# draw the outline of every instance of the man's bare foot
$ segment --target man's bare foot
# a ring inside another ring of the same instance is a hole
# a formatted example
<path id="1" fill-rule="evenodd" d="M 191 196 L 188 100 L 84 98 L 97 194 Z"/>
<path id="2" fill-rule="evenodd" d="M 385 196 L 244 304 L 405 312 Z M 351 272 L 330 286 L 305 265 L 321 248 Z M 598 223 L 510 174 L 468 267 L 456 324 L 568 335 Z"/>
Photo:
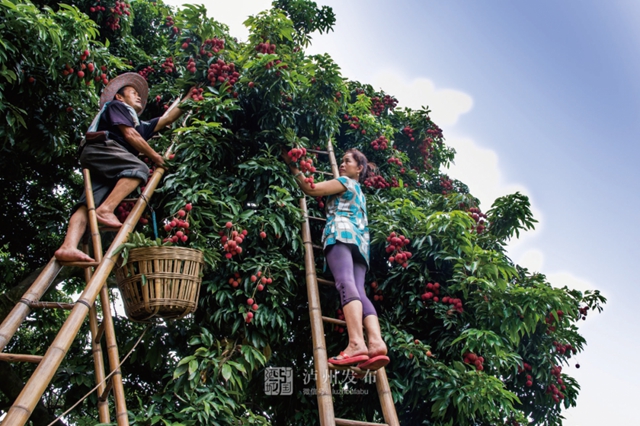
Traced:
<path id="1" fill-rule="evenodd" d="M 54 254 L 54 255 L 58 261 L 73 262 L 93 262 L 96 261 L 85 253 L 77 249 L 69 249 L 61 247 Z"/>
<path id="2" fill-rule="evenodd" d="M 387 347 L 384 341 L 374 342 L 369 341 L 368 344 L 369 349 L 368 352 L 369 357 L 372 358 L 376 356 L 385 355 L 387 354 Z"/>
<path id="3" fill-rule="evenodd" d="M 100 209 L 96 209 L 96 215 L 98 223 L 109 228 L 119 228 L 123 225 L 112 212 L 108 212 L 100 211 Z"/>

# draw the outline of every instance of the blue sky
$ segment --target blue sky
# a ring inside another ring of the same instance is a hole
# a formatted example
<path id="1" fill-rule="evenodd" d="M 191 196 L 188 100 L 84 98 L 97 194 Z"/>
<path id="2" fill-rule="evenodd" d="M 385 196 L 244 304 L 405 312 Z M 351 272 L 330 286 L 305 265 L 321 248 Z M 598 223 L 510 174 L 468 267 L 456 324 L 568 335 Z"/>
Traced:
<path id="1" fill-rule="evenodd" d="M 510 256 L 518 263 L 547 275 L 553 285 L 600 289 L 609 300 L 602 315 L 591 313 L 580 329 L 587 340 L 587 350 L 577 358 L 582 368 L 566 368 L 566 372 L 577 378 L 582 387 L 577 407 L 567 411 L 565 425 L 640 424 L 635 398 L 640 392 L 640 372 L 635 355 L 640 353 L 635 313 L 640 296 L 640 281 L 634 267 L 640 259 L 638 216 L 640 212 L 638 163 L 640 159 L 640 54 L 640 2 L 629 0 L 594 1 L 420 0 L 315 0 L 319 4 L 333 7 L 338 19 L 333 34 L 315 35 L 311 53 L 329 53 L 343 70 L 343 76 L 379 87 L 398 98 L 402 107 L 430 106 L 434 120 L 443 128 L 447 143 L 459 152 L 449 174 L 467 183 L 486 211 L 496 197 L 519 190 L 530 197 L 539 226 L 510 245 Z M 212 17 L 230 26 L 231 34 L 244 41 L 248 32 L 240 24 L 248 16 L 270 7 L 270 1 L 261 0 L 203 1 Z"/>

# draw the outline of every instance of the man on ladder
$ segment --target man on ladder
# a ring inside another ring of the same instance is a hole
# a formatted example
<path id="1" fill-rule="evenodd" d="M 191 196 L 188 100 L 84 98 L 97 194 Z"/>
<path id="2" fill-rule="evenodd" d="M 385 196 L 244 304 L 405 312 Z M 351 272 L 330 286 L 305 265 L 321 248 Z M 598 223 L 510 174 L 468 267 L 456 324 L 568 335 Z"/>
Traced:
<path id="1" fill-rule="evenodd" d="M 149 173 L 149 167 L 137 157 L 141 152 L 156 164 L 161 166 L 164 162 L 163 157 L 154 150 L 147 142 L 155 133 L 174 122 L 183 112 L 173 104 L 163 115 L 147 122 L 139 120 L 138 116 L 143 112 L 147 102 L 148 88 L 146 80 L 138 73 L 125 73 L 110 81 L 104 89 L 100 99 L 100 111 L 93 121 L 81 145 L 79 159 L 81 166 L 90 170 L 96 208 L 96 215 L 99 223 L 110 228 L 120 228 L 122 225 L 115 215 L 114 210 L 126 196 L 147 180 Z M 63 244 L 55 253 L 57 261 L 94 261 L 91 257 L 78 249 L 78 245 L 86 229 L 88 218 L 85 193 L 74 208 Z"/>

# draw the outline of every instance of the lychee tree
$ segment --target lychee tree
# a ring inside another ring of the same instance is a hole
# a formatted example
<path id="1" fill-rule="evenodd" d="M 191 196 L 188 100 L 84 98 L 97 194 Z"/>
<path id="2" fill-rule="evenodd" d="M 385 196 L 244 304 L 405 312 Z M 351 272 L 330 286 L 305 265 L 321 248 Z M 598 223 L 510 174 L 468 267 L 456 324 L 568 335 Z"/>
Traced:
<path id="1" fill-rule="evenodd" d="M 153 326 L 123 369 L 129 407 L 136 424 L 311 424 L 317 423 L 316 397 L 303 391 L 315 387 L 298 200 L 302 195 L 280 157 L 281 149 L 295 149 L 308 180 L 323 181 L 327 158 L 304 150 L 324 147 L 330 139 L 339 154 L 356 147 L 378 166 L 378 175 L 365 182 L 372 242 L 372 266 L 366 284 L 378 312 L 392 361 L 387 370 L 401 424 L 456 425 L 522 424 L 562 424 L 561 408 L 575 405 L 579 386 L 567 372 L 571 359 L 586 346 L 576 323 L 605 302 L 600 294 L 552 287 L 545 277 L 515 265 L 506 254 L 506 242 L 535 225 L 527 197 L 518 193 L 499 198 L 484 212 L 465 184 L 448 177 L 444 170 L 456 153 L 446 145 L 442 131 L 430 118 L 429 111 L 398 108 L 396 98 L 361 82 L 345 80 L 331 56 L 306 54 L 312 33 L 329 31 L 336 20 L 331 9 L 306 0 L 275 0 L 272 9 L 247 19 L 250 36 L 244 43 L 230 37 L 226 26 L 207 16 L 205 7 L 189 5 L 175 11 L 160 3 L 81 1 L 53 10 L 31 6 L 16 9 L 0 3 L 3 17 L 16 22 L 15 10 L 29 10 L 31 20 L 73 12 L 74 19 L 100 31 L 85 38 L 61 30 L 59 37 L 72 53 L 55 52 L 54 62 L 9 52 L 12 62 L 1 71 L 18 73 L 27 60 L 55 85 L 50 96 L 43 90 L 31 96 L 69 98 L 60 108 L 72 108 L 74 127 L 47 116 L 40 127 L 57 138 L 21 138 L 38 126 L 24 114 L 24 124 L 3 127 L 5 150 L 23 153 L 18 164 L 41 164 L 61 171 L 48 190 L 22 194 L 22 202 L 46 247 L 20 245 L 18 238 L 0 251 L 1 266 L 16 279 L 3 287 L 8 292 L 40 261 L 49 258 L 65 225 L 64 212 L 77 194 L 80 181 L 71 171 L 73 145 L 95 109 L 99 87 L 125 68 L 141 73 L 151 85 L 146 117 L 160 115 L 171 100 L 188 92 L 185 118 L 178 128 L 164 132 L 158 145 L 176 144 L 176 154 L 152 203 L 163 238 L 178 237 L 166 242 L 203 249 L 207 263 L 198 310 L 192 318 Z M 76 373 L 92 370 L 87 342 L 80 338 L 43 401 L 56 409 L 68 406 L 92 386 L 90 374 L 78 380 Z M 374 384 L 343 378 L 345 387 L 361 392 L 336 396 L 335 405 L 338 417 L 381 421 Z M 264 393 L 264 368 L 293 367 L 293 396 L 271 396 Z M 20 94 L 33 89 L 28 79 L 3 79 L 0 108 L 21 115 Z M 121 318 L 116 321 L 123 354 L 131 347 L 144 327 Z M 73 424 L 94 424 L 95 404 L 88 400 L 68 418 Z M 338 327 L 325 329 L 330 353 L 337 353 L 346 343 L 346 332 Z M 340 315 L 337 294 L 331 288 L 321 293 L 324 313 Z M 60 292 L 50 292 L 51 299 L 62 300 L 81 284 L 67 277 Z M 34 328 L 14 349 L 47 339 Z M 308 199 L 313 216 L 321 215 L 326 199 Z M 142 221 L 137 231 L 152 237 L 152 223 Z M 43 206 L 57 206 L 58 214 L 46 218 Z M 78 84 L 77 68 L 84 65 L 86 83 Z M 64 318 L 48 322 L 40 313 L 37 321 L 53 327 Z M 3 180 L 15 179 L 5 170 L 0 171 Z M 322 256 L 317 257 L 318 272 L 322 274 Z M 8 215 L 6 223 L 21 220 Z M 16 366 L 14 374 L 27 374 Z M 322 229 L 314 225 L 316 238 Z"/>

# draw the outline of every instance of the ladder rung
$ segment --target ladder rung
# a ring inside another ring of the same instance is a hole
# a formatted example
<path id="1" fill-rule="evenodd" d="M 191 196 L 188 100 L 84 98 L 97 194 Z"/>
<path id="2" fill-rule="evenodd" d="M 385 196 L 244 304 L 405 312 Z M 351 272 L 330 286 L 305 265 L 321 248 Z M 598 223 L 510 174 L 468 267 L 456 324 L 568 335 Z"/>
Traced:
<path id="1" fill-rule="evenodd" d="M 312 247 L 315 249 L 323 250 L 323 246 L 315 244 L 312 244 Z"/>
<path id="2" fill-rule="evenodd" d="M 34 302 L 29 303 L 30 308 L 35 309 L 63 309 L 70 310 L 74 308 L 75 304 L 71 303 L 46 302 Z"/>
<path id="3" fill-rule="evenodd" d="M 317 217 L 311 216 L 307 216 L 308 219 L 310 219 L 322 221 L 326 221 L 326 218 Z"/>
<path id="4" fill-rule="evenodd" d="M 0 353 L 0 361 L 11 362 L 19 362 L 40 363 L 44 356 L 34 355 L 16 354 L 4 353 Z"/>
<path id="5" fill-rule="evenodd" d="M 321 278 L 317 278 L 317 282 L 320 284 L 328 286 L 330 286 L 334 287 L 335 286 L 335 282 L 325 279 Z"/>
<path id="6" fill-rule="evenodd" d="M 346 326 L 347 325 L 345 321 L 336 319 L 334 318 L 322 316 L 322 320 L 325 322 L 339 325 L 344 326 Z"/>
<path id="7" fill-rule="evenodd" d="M 324 154 L 328 155 L 330 153 L 327 151 L 312 149 L 307 149 L 307 152 L 319 154 Z"/>
<path id="8" fill-rule="evenodd" d="M 79 267 L 86 268 L 93 267 L 97 267 L 99 264 L 99 262 L 88 262 L 68 261 L 61 261 L 60 264 L 64 266 Z"/>
<path id="9" fill-rule="evenodd" d="M 134 203 L 138 201 L 138 198 L 126 198 L 121 201 L 123 202 L 134 202 Z"/>
<path id="10" fill-rule="evenodd" d="M 381 423 L 365 422 L 345 419 L 335 418 L 335 424 L 338 426 L 388 426 L 388 424 L 386 423 Z"/>
<path id="11" fill-rule="evenodd" d="M 335 175 L 331 172 L 320 171 L 316 171 L 316 173 L 320 173 L 320 174 L 333 176 Z"/>

